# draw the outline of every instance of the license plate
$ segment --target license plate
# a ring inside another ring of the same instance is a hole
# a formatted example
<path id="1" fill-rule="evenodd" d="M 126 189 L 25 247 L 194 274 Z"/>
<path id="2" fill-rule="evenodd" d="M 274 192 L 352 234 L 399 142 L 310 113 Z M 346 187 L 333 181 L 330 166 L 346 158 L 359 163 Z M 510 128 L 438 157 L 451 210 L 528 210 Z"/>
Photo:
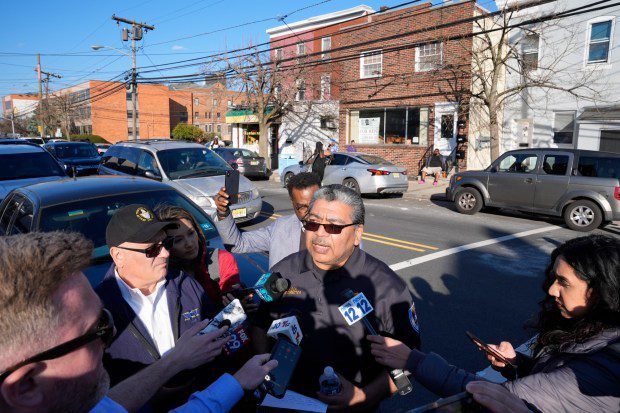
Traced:
<path id="1" fill-rule="evenodd" d="M 247 213 L 247 209 L 245 208 L 238 208 L 240 209 L 236 209 L 232 210 L 232 214 L 233 218 L 242 218 L 246 217 Z"/>
<path id="2" fill-rule="evenodd" d="M 251 160 L 250 165 L 257 165 L 260 163 L 257 161 L 252 161 Z"/>
<path id="3" fill-rule="evenodd" d="M 392 174 L 394 178 L 398 178 L 400 177 L 400 173 L 394 173 Z"/>
<path id="4" fill-rule="evenodd" d="M 363 293 L 360 293 L 355 296 L 346 302 L 338 308 L 348 325 L 352 325 L 363 318 L 368 314 L 374 310 L 372 306 Z"/>

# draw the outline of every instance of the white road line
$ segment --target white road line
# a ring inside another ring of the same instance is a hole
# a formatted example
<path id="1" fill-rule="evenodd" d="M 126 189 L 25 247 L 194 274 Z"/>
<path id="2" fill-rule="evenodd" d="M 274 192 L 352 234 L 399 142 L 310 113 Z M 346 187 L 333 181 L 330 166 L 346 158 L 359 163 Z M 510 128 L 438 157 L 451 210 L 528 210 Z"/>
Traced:
<path id="1" fill-rule="evenodd" d="M 495 238 L 443 250 L 394 264 L 390 265 L 390 268 L 394 271 L 396 271 L 423 263 L 465 251 L 503 242 L 532 235 L 555 230 L 562 228 L 562 227 L 554 225 L 530 230 Z"/>

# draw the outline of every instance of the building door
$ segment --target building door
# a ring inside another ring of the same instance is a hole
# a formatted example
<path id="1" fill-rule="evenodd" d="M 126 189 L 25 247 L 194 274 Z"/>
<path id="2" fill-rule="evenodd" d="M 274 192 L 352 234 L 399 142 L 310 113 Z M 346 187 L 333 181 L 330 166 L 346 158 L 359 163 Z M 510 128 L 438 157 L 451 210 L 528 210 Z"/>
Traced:
<path id="1" fill-rule="evenodd" d="M 620 153 L 620 130 L 602 130 L 600 137 L 600 151 L 616 153 Z"/>
<path id="2" fill-rule="evenodd" d="M 279 130 L 279 124 L 272 124 L 270 130 L 270 160 L 271 165 L 270 169 L 273 171 L 279 169 L 279 138 L 278 134 Z"/>
<path id="3" fill-rule="evenodd" d="M 450 155 L 452 151 L 456 146 L 456 133 L 457 111 L 457 107 L 455 103 L 435 103 L 435 117 L 434 148 L 439 149 L 442 155 L 446 156 Z"/>

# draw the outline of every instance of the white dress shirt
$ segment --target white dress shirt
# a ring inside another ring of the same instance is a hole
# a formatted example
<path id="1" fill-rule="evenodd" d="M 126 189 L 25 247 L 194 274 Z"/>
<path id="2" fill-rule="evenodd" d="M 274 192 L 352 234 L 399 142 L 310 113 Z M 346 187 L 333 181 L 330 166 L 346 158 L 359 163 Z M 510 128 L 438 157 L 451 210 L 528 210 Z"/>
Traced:
<path id="1" fill-rule="evenodd" d="M 166 278 L 157 283 L 154 292 L 148 295 L 144 295 L 139 289 L 130 287 L 119 275 L 115 268 L 115 277 L 123 298 L 129 305 L 146 328 L 157 348 L 161 356 L 165 355 L 175 345 L 168 305 L 165 285 Z"/>

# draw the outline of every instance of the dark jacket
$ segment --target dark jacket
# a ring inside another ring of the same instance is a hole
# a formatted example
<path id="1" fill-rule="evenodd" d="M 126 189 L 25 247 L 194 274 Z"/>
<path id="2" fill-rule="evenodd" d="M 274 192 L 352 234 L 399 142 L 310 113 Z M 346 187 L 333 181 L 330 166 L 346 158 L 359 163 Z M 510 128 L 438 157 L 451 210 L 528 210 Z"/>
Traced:
<path id="1" fill-rule="evenodd" d="M 545 412 L 615 412 L 619 410 L 620 402 L 620 329 L 611 329 L 603 332 L 582 343 L 568 345 L 561 347 L 559 354 L 549 354 L 545 347 L 534 359 L 519 353 L 519 366 L 520 378 L 503 384 L 509 391 L 540 411 Z M 418 381 L 430 390 L 443 397 L 464 391 L 465 386 L 468 382 L 481 378 L 449 364 L 434 352 L 427 355 L 413 350 L 409 358 L 407 367 Z"/>
<path id="2" fill-rule="evenodd" d="M 104 356 L 104 365 L 110 376 L 112 386 L 134 374 L 143 368 L 161 358 L 156 346 L 145 327 L 129 305 L 123 298 L 114 274 L 115 265 L 113 263 L 101 283 L 95 289 L 105 306 L 113 315 L 117 332 L 113 342 L 106 350 Z M 215 314 L 214 308 L 202 288 L 197 281 L 183 272 L 169 271 L 165 285 L 172 328 L 175 341 L 194 324 Z M 200 390 L 197 382 L 194 386 L 190 371 L 173 378 L 156 396 L 158 404 L 166 405 L 168 400 L 174 406 L 178 399 L 187 398 L 192 390 Z M 201 380 L 200 386 L 205 382 Z"/>
<path id="3" fill-rule="evenodd" d="M 441 167 L 443 171 L 447 171 L 447 167 L 446 158 L 442 155 L 441 154 L 437 157 L 439 157 L 441 163 Z M 426 167 L 430 167 L 430 164 L 432 157 L 435 155 L 431 154 L 427 159 L 425 163 L 425 164 Z"/>

